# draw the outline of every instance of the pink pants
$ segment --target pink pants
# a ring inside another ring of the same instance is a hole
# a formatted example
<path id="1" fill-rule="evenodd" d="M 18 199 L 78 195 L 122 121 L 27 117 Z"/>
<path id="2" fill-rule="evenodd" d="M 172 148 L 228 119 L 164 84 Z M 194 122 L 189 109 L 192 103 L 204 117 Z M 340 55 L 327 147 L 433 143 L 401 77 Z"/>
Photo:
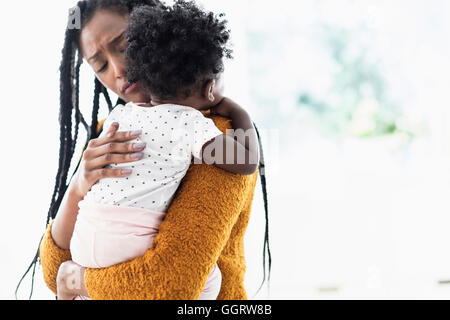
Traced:
<path id="1" fill-rule="evenodd" d="M 73 261 L 86 268 L 104 268 L 132 260 L 145 254 L 148 249 L 152 248 L 152 243 L 165 214 L 164 212 L 157 212 L 145 209 L 112 205 L 98 204 L 81 201 L 78 206 L 80 208 L 70 246 Z M 199 300 L 215 300 L 219 293 L 222 279 L 220 270 L 216 265 L 211 273 L 201 296 Z"/>

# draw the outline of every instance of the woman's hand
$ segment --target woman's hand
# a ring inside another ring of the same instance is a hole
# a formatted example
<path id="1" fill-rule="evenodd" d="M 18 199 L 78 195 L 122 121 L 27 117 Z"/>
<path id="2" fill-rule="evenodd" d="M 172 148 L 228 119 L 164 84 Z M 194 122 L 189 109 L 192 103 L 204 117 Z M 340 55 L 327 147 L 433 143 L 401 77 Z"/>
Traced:
<path id="1" fill-rule="evenodd" d="M 135 143 L 127 143 L 127 141 L 137 139 L 142 132 L 118 132 L 119 125 L 114 122 L 107 131 L 98 138 L 91 140 L 83 154 L 83 157 L 78 170 L 71 182 L 68 190 L 65 194 L 54 222 L 51 233 L 53 239 L 59 248 L 67 251 L 70 247 L 70 243 L 79 210 L 78 204 L 85 196 L 95 183 L 103 178 L 116 177 L 125 177 L 131 174 L 131 171 L 127 173 L 120 169 L 108 169 L 104 167 L 114 163 L 121 163 L 134 162 L 140 160 L 144 154 L 139 152 L 145 149 L 145 145 L 140 146 Z"/>
<path id="2" fill-rule="evenodd" d="M 84 197 L 95 183 L 104 178 L 125 177 L 131 174 L 131 170 L 111 169 L 104 168 L 107 166 L 113 164 L 135 162 L 143 158 L 141 151 L 145 150 L 146 145 L 141 143 L 126 143 L 127 141 L 134 140 L 142 134 L 142 130 L 131 132 L 118 132 L 119 127 L 119 123 L 113 123 L 105 134 L 96 139 L 92 139 L 89 143 L 87 148 L 84 152 L 80 167 L 74 179 L 73 190 L 79 197 Z"/>
<path id="3" fill-rule="evenodd" d="M 57 296 L 58 300 L 73 300 L 77 297 L 81 296 L 84 297 L 88 297 L 89 295 L 86 289 L 84 278 L 84 276 L 86 269 L 77 264 L 72 261 L 69 261 L 62 263 L 58 271 L 57 280 L 56 278 L 57 286 Z"/>

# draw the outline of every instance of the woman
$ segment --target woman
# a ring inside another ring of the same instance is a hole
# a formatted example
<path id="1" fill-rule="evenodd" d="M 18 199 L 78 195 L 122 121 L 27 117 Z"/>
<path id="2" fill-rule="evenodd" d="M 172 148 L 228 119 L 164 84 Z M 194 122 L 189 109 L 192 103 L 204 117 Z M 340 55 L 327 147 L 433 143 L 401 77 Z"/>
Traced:
<path id="1" fill-rule="evenodd" d="M 101 126 L 97 120 L 100 94 L 104 95 L 110 110 L 113 108 L 106 89 L 112 90 L 121 98 L 121 102 L 146 102 L 150 100 L 137 85 L 130 85 L 126 78 L 126 63 L 124 55 L 126 44 L 125 31 L 128 25 L 129 14 L 134 7 L 141 4 L 158 5 L 156 0 L 129 1 L 123 0 L 88 0 L 77 3 L 81 14 L 81 30 L 67 28 L 61 67 L 61 107 L 60 112 L 61 138 L 60 160 L 55 189 L 47 221 L 48 228 L 40 244 L 40 249 L 33 264 L 40 257 L 46 284 L 56 294 L 68 297 L 81 295 L 97 299 L 154 299 L 165 300 L 198 298 L 214 265 L 218 263 L 223 277 L 221 289 L 218 299 L 247 299 L 244 283 L 245 265 L 243 250 L 244 235 L 248 223 L 257 175 L 247 176 L 234 175 L 208 165 L 193 165 L 182 183 L 154 242 L 155 248 L 148 251 L 144 256 L 123 264 L 104 269 L 85 269 L 71 262 L 70 242 L 78 210 L 78 203 L 99 179 L 115 177 L 124 178 L 128 175 L 118 170 L 103 169 L 111 163 L 134 163 L 133 155 L 143 149 L 136 149 L 126 141 L 134 140 L 136 136 L 129 132 L 120 132 L 116 125 L 106 129 L 109 135 L 98 139 Z M 78 102 L 79 72 L 83 57 L 96 72 L 94 105 L 91 126 L 87 124 L 80 112 Z M 78 128 L 80 121 L 88 131 L 88 143 L 68 187 L 66 181 L 78 134 Z M 228 119 L 211 117 L 222 132 L 231 127 Z M 75 110 L 75 136 L 72 137 L 72 110 Z M 270 268 L 270 251 L 268 247 L 267 223 L 264 252 L 268 251 Z M 68 280 L 73 281 L 75 275 L 78 282 L 75 287 L 67 286 Z"/>

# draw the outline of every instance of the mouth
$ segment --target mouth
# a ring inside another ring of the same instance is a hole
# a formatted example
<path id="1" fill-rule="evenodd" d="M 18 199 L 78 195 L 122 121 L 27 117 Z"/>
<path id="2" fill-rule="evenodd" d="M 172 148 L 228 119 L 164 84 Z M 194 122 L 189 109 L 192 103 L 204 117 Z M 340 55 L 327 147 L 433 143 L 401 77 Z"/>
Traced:
<path id="1" fill-rule="evenodd" d="M 133 92 L 138 86 L 138 84 L 136 83 L 131 84 L 128 82 L 127 82 L 122 86 L 121 91 L 121 93 L 124 94 L 129 94 Z"/>

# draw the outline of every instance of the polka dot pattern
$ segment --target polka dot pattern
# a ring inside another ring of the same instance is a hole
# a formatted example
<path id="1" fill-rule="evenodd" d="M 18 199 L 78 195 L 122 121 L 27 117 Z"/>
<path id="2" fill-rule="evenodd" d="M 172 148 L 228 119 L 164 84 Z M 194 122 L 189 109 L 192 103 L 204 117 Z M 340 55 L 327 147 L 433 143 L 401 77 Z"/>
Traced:
<path id="1" fill-rule="evenodd" d="M 148 145 L 142 152 L 144 157 L 138 161 L 126 163 L 116 163 L 106 166 L 111 169 L 133 169 L 132 174 L 125 178 L 108 178 L 102 179 L 92 187 L 84 199 L 98 203 L 125 206 L 137 207 L 160 212 L 166 212 L 180 183 L 192 162 L 192 157 L 200 158 L 201 151 L 205 143 L 222 134 L 211 119 L 205 118 L 201 112 L 190 107 L 168 104 L 151 107 L 140 106 L 131 102 L 126 105 L 117 105 L 105 121 L 104 128 L 108 127 L 114 122 L 119 123 L 119 132 L 127 131 L 142 130 L 142 136 L 128 143 L 144 142 Z"/>

